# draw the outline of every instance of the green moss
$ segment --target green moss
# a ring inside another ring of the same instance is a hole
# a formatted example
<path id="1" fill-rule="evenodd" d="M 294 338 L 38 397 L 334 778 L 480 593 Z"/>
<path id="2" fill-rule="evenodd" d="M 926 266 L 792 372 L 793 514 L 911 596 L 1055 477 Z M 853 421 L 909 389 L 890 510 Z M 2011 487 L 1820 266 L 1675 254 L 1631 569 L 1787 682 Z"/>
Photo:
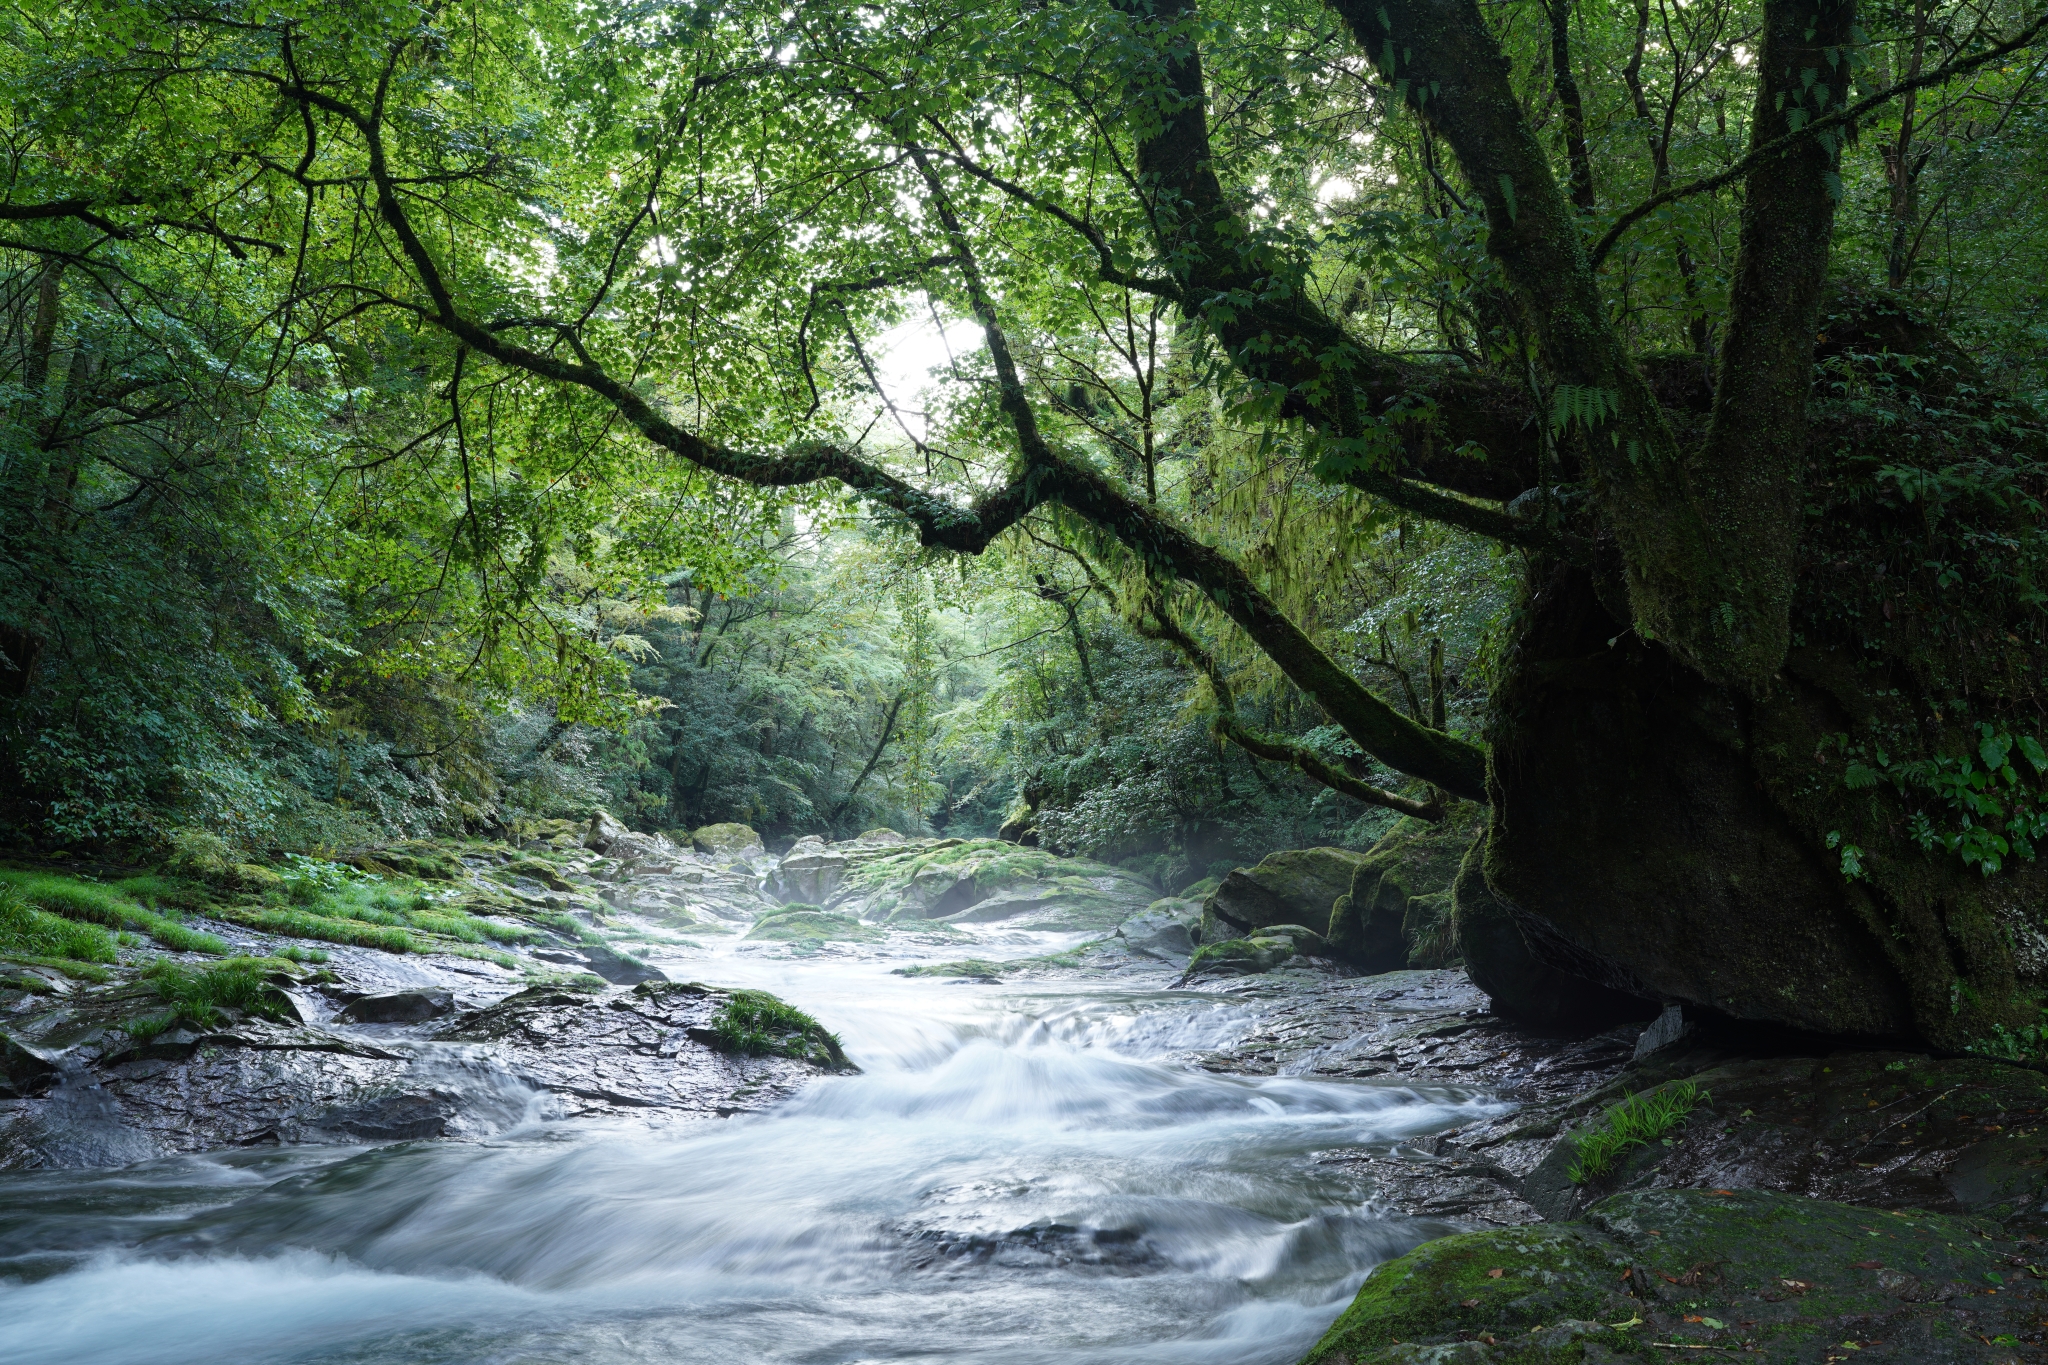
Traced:
<path id="1" fill-rule="evenodd" d="M 1352 1303 L 1305 1358 L 1303 1365 L 1348 1360 L 1363 1362 L 1385 1347 L 1434 1339 L 1469 1338 L 1493 1331 L 1515 1330 L 1526 1341 L 1530 1326 L 1567 1320 L 1618 1322 L 1636 1316 L 1617 1289 L 1629 1262 L 1596 1234 L 1570 1224 L 1511 1228 L 1441 1238 L 1381 1267 L 1368 1278 Z M 1601 1344 L 1626 1352 L 1634 1346 L 1625 1332 L 1608 1329 Z M 1488 1359 L 1515 1362 L 1544 1360 L 1533 1343 L 1525 1350 Z"/>
<path id="2" fill-rule="evenodd" d="M 1690 1189 L 1619 1195 L 1595 1205 L 1584 1222 L 1513 1228 L 1442 1238 L 1380 1267 L 1309 1355 L 1304 1365 L 1393 1365 L 1400 1361 L 1466 1359 L 1441 1348 L 1472 1341 L 1471 1357 L 1502 1365 L 1577 1365 L 1586 1358 L 1671 1359 L 1670 1352 L 1745 1351 L 1769 1360 L 1817 1360 L 1833 1342 L 1876 1334 L 1866 1325 L 1882 1321 L 1886 1338 L 1953 1340 L 1953 1296 L 1965 1293 L 1985 1332 L 2000 1330 L 1989 1318 L 2030 1325 L 2026 1303 L 2013 1295 L 1985 1295 L 2017 1248 L 1983 1220 L 1873 1210 L 1757 1191 L 1722 1194 Z M 1888 1276 L 1910 1276 L 1921 1288 L 1902 1295 Z M 1979 1360 L 1972 1342 L 1963 1355 L 1929 1354 L 1925 1359 Z"/>
<path id="3" fill-rule="evenodd" d="M 711 1031 L 719 1048 L 748 1056 L 777 1055 L 834 1067 L 844 1067 L 847 1063 L 839 1038 L 819 1025 L 811 1016 L 768 993 L 741 989 L 734 992 L 711 1019 Z"/>
<path id="4" fill-rule="evenodd" d="M 864 924 L 850 916 L 828 912 L 814 906 L 798 903 L 762 916 L 745 935 L 748 940 L 786 942 L 813 939 L 829 941 L 870 941 L 886 938 L 886 931 L 878 927 Z"/>

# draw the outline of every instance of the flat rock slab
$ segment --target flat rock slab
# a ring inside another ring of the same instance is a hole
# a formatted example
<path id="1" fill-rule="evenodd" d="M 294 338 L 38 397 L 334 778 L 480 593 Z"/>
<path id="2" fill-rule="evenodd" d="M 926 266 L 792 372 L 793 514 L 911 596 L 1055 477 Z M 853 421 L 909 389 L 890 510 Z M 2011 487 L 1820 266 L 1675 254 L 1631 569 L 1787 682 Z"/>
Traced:
<path id="1" fill-rule="evenodd" d="M 448 1021 L 426 1040 L 248 1019 L 213 1029 L 172 1029 L 137 1048 L 74 997 L 63 1003 L 50 1033 L 67 1038 L 91 1024 L 92 1032 L 66 1052 L 64 1073 L 47 1077 L 35 1093 L 0 1100 L 0 1169 L 111 1166 L 172 1154 L 269 1143 L 395 1141 L 489 1136 L 530 1118 L 609 1114 L 656 1122 L 710 1118 L 763 1108 L 825 1071 L 817 1065 L 778 1056 L 739 1058 L 717 1049 L 708 1024 L 730 994 L 699 986 L 652 982 L 626 990 L 594 985 L 535 987 Z"/>
<path id="2" fill-rule="evenodd" d="M 822 1073 L 820 1067 L 778 1056 L 741 1057 L 711 1047 L 711 1020 L 731 994 L 692 983 L 645 983 L 620 993 L 544 986 L 519 993 L 457 1021 L 439 1035 L 445 1041 L 494 1044 L 513 1053 L 517 1075 L 536 1088 L 579 1102 L 572 1114 L 603 1110 L 662 1110 L 700 1116 L 719 1116 L 766 1107 Z"/>
<path id="3" fill-rule="evenodd" d="M 1582 1222 L 1484 1231 L 1440 1239 L 1376 1270 L 1304 1365 L 1509 1365 L 1605 1365 L 1609 1362 L 1743 1358 L 1802 1365 L 1880 1361 L 1919 1364 L 2038 1360 L 2044 1292 L 2028 1262 L 2035 1252 L 1988 1221 L 1936 1214 L 1882 1212 L 1764 1192 L 1649 1191 L 1611 1197 L 1594 1206 Z"/>
<path id="4" fill-rule="evenodd" d="M 1525 1194 L 1550 1217 L 1570 1217 L 1610 1193 L 1647 1188 L 1752 1188 L 1881 1207 L 1976 1213 L 1998 1218 L 2017 1231 L 2048 1231 L 2048 1074 L 1994 1060 L 1881 1051 L 1842 1052 L 1827 1056 L 1728 1060 L 1702 1050 L 1651 1059 L 1574 1104 L 1558 1142 L 1526 1181 Z M 1577 1129 L 1599 1122 L 1598 1113 L 1623 1095 L 1677 1079 L 1689 1080 L 1703 1092 L 1704 1100 L 1669 1141 L 1632 1149 L 1612 1172 L 1576 1187 L 1566 1177 Z"/>
<path id="5" fill-rule="evenodd" d="M 1260 1008 L 1260 1022 L 1238 1043 L 1196 1059 L 1205 1069 L 1232 1074 L 1290 1074 L 1484 1090 L 1523 1107 L 1512 1113 L 1443 1135 L 1377 1147 L 1339 1150 L 1318 1159 L 1370 1178 L 1383 1201 L 1405 1213 L 1468 1228 L 1529 1223 L 1542 1217 L 1522 1196 L 1522 1179 L 1550 1150 L 1559 1124 L 1554 1111 L 1614 1079 L 1631 1057 L 1639 1026 L 1586 1035 L 1541 1036 L 1487 1013 L 1485 996 L 1459 970 L 1405 971 L 1367 977 L 1333 977 L 1326 972 L 1291 971 L 1197 984 L 1202 993 L 1242 999 Z"/>

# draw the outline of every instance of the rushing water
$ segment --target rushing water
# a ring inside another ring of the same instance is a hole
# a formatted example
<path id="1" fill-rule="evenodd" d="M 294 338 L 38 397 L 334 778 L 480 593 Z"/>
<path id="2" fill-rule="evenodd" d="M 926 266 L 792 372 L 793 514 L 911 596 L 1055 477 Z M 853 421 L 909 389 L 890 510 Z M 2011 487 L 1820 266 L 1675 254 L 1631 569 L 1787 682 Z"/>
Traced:
<path id="1" fill-rule="evenodd" d="M 1370 1188 L 1318 1155 L 1396 1143 L 1498 1110 L 1485 1096 L 1356 1082 L 1214 1076 L 1182 1059 L 1240 1036 L 1252 1019 L 1241 1004 L 1166 991 L 972 985 L 891 977 L 883 964 L 724 955 L 675 974 L 776 990 L 840 1031 L 863 1074 L 824 1080 L 767 1114 L 656 1132 L 531 1118 L 488 1142 L 244 1151 L 102 1171 L 0 1175 L 0 1355 L 10 1362 L 405 1362 L 691 1362 L 998 1362 L 1286 1362 L 1300 1356 L 1375 1264 L 1442 1230 L 1375 1209 Z"/>

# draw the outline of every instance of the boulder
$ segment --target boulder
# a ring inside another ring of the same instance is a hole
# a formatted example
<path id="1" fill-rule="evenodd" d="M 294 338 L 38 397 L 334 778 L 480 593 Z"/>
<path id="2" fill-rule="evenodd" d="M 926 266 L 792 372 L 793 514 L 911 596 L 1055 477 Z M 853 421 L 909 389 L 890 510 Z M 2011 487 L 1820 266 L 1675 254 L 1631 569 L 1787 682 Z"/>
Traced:
<path id="1" fill-rule="evenodd" d="M 1338 848 L 1324 847 L 1271 853 L 1252 869 L 1233 869 L 1205 900 L 1202 924 L 1202 942 L 1209 943 L 1235 938 L 1274 924 L 1329 925 L 1335 901 L 1347 894 L 1366 855 Z"/>
<path id="2" fill-rule="evenodd" d="M 1167 898 L 1154 902 L 1144 910 L 1126 919 L 1114 933 L 1132 950 L 1175 961 L 1185 961 L 1197 951 L 1194 936 L 1199 927 L 1201 911 L 1198 903 L 1183 899 Z"/>
<path id="3" fill-rule="evenodd" d="M 721 823 L 700 827 L 691 833 L 691 842 L 698 851 L 713 856 L 744 853 L 762 847 L 762 837 L 749 826 L 736 823 Z"/>
<path id="4" fill-rule="evenodd" d="M 1489 888 L 1483 873 L 1483 837 L 1473 843 L 1462 862 L 1452 892 L 1452 922 L 1459 951 L 1472 982 L 1488 993 L 1493 1013 L 1539 1028 L 1592 1027 L 1645 1016 L 1655 1008 L 1644 1000 L 1597 984 L 1555 965 L 1533 949 L 1525 937 L 1513 907 Z"/>
<path id="5" fill-rule="evenodd" d="M 628 828 L 605 811 L 600 809 L 592 814 L 584 841 L 584 846 L 606 854 L 615 840 L 629 833 Z"/>
<path id="6" fill-rule="evenodd" d="M 339 1022 L 362 1024 L 414 1024 L 441 1017 L 453 1011 L 454 1003 L 453 994 L 446 990 L 416 990 L 360 996 L 346 1005 L 336 1016 Z"/>
<path id="7" fill-rule="evenodd" d="M 1483 814 L 1477 805 L 1453 802 L 1444 819 L 1435 823 L 1404 816 L 1363 857 L 1344 898 L 1332 907 L 1327 933 L 1337 957 L 1362 971 L 1374 974 L 1408 967 L 1448 966 L 1453 954 L 1444 898 L 1455 880 L 1462 855 L 1474 838 Z"/>
<path id="8" fill-rule="evenodd" d="M 814 835 L 802 838 L 785 853 L 771 879 L 770 890 L 782 901 L 822 904 L 838 887 L 853 862 L 846 853 L 828 844 L 820 837 Z"/>
<path id="9" fill-rule="evenodd" d="M 1331 948 L 1323 936 L 1301 925 L 1274 925 L 1257 931 L 1247 938 L 1202 944 L 1190 961 L 1182 979 L 1211 974 L 1245 975 L 1267 972 L 1298 958 L 1328 958 Z"/>

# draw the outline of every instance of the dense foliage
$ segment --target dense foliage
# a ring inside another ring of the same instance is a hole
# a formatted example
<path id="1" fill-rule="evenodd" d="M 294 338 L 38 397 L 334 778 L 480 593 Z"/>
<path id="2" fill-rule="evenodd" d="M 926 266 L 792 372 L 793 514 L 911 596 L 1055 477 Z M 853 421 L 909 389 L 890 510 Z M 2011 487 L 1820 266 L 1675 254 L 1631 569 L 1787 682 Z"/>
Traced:
<path id="1" fill-rule="evenodd" d="M 1303 841 L 1366 844 L 1392 817 L 1381 796 L 1428 812 L 1438 774 L 1393 761 L 1247 618 L 1256 595 L 1415 733 L 1447 732 L 1471 754 L 1539 531 L 1569 516 L 1624 402 L 1552 353 L 1498 240 L 1519 202 L 1450 149 L 1420 90 L 1361 47 L 1347 6 L 1305 3 L 632 4 L 591 9 L 527 0 L 79 5 L 40 0 L 12 10 L 0 46 L 13 103 L 0 246 L 0 765 L 16 834 L 48 842 L 227 840 L 279 850 L 609 808 L 643 829 L 744 821 L 778 837 L 872 826 L 1021 834 L 1192 879 L 1218 860 Z M 1963 64 L 1827 133 L 1836 294 L 1873 293 L 1971 355 L 1967 402 L 1870 392 L 1870 367 L 1833 359 L 1847 422 L 1916 423 L 2023 447 L 2048 380 L 2048 241 L 2037 187 L 2048 178 L 2048 86 L 2021 5 L 1869 5 L 1836 63 L 1858 97 Z M 1597 269 L 1609 325 L 1678 413 L 1727 344 L 1746 202 L 1741 175 L 1676 195 L 1741 163 L 1750 142 L 1765 5 L 1747 0 L 1506 0 L 1482 12 Z M 1848 461 L 1840 500 L 1934 510 L 2007 499 L 1957 523 L 1973 558 L 1900 568 L 1914 584 L 1997 573 L 1999 629 L 2039 609 L 2039 481 L 2000 455 L 1980 469 L 1950 456 Z M 2042 837 L 2031 794 L 1983 815 L 1979 770 L 2033 793 L 2034 691 L 2015 688 L 1975 759 L 1861 745 L 1848 782 L 1922 793 L 1920 839 L 1991 868 Z M 1197 50 L 1239 258 L 1258 288 L 1186 294 L 1155 148 L 1184 107 L 1169 86 Z M 1319 415 L 1332 365 L 1282 383 L 1232 327 L 1300 299 L 1411 390 L 1348 426 Z M 1476 494 L 1385 478 L 1389 460 L 1460 397 L 1494 410 L 1543 475 Z M 1129 510 L 1107 518 L 1071 491 L 970 535 L 1038 439 Z M 1129 526 L 1168 526 L 1219 552 L 1246 586 L 1226 590 Z"/>

